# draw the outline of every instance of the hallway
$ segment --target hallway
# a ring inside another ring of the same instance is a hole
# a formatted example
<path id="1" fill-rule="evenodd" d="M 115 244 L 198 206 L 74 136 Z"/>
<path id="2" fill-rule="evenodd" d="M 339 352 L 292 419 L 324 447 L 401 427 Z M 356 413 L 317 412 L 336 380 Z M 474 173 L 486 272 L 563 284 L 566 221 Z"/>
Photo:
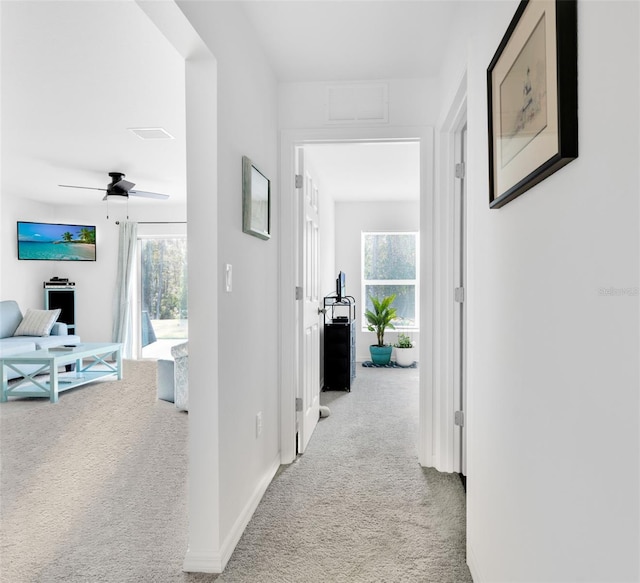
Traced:
<path id="1" fill-rule="evenodd" d="M 366 369 L 358 364 L 357 377 L 352 392 L 324 392 L 320 401 L 331 408 L 331 415 L 321 420 L 305 454 L 289 466 L 283 467 L 270 486 L 218 582 L 325 582 L 424 581 L 461 583 L 472 580 L 465 562 L 465 496 L 458 476 L 420 467 L 417 461 L 418 369 Z"/>

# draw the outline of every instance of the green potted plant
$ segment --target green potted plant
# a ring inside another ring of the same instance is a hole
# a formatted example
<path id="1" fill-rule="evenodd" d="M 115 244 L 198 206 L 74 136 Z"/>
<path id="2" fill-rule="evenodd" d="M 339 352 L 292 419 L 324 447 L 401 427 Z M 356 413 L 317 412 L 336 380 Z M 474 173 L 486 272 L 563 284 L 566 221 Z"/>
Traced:
<path id="1" fill-rule="evenodd" d="M 392 304 L 396 296 L 394 294 L 380 299 L 370 296 L 373 306 L 373 310 L 365 310 L 365 316 L 368 322 L 368 330 L 376 333 L 377 340 L 377 344 L 371 345 L 370 350 L 371 358 L 373 363 L 383 365 L 389 364 L 393 347 L 384 343 L 384 336 L 386 328 L 394 329 L 392 322 L 397 316 L 396 311 Z"/>
<path id="2" fill-rule="evenodd" d="M 412 365 L 414 361 L 414 345 L 410 337 L 407 334 L 399 333 L 397 341 L 394 345 L 396 358 L 396 362 L 399 366 L 408 367 Z"/>

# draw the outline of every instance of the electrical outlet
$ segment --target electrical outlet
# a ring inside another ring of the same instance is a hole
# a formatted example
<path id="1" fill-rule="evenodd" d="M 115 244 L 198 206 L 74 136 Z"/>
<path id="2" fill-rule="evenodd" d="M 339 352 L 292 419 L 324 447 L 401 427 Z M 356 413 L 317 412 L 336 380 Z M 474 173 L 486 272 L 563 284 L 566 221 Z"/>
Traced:
<path id="1" fill-rule="evenodd" d="M 256 415 L 256 438 L 260 437 L 262 430 L 262 412 L 258 412 Z"/>

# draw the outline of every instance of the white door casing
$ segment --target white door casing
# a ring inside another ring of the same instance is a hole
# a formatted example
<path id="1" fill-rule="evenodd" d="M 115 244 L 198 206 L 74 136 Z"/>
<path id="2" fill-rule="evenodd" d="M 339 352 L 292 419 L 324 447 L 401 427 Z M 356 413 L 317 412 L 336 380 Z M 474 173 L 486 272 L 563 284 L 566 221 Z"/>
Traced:
<path id="1" fill-rule="evenodd" d="M 300 198 L 299 235 L 300 262 L 299 269 L 300 285 L 301 289 L 300 312 L 299 352 L 300 358 L 298 396 L 300 404 L 298 412 L 298 453 L 304 453 L 319 418 L 320 368 L 320 323 L 319 258 L 319 222 L 318 211 L 319 199 L 318 186 L 304 163 L 304 150 L 301 146 L 297 151 L 297 166 L 296 175 L 302 179 L 296 184 L 302 187 L 298 189 Z"/>
<path id="2" fill-rule="evenodd" d="M 435 215 L 434 222 L 433 273 L 434 295 L 434 327 L 433 392 L 434 413 L 432 466 L 443 472 L 460 472 L 461 466 L 463 432 L 455 425 L 456 411 L 465 411 L 465 438 L 472 420 L 472 412 L 463 405 L 460 387 L 461 368 L 460 348 L 465 346 L 460 341 L 460 317 L 468 311 L 471 289 L 464 289 L 464 313 L 460 313 L 460 305 L 455 300 L 455 288 L 460 286 L 457 268 L 460 262 L 460 242 L 461 224 L 456 217 L 460 182 L 455 176 L 456 163 L 460 161 L 460 135 L 466 124 L 467 100 L 466 92 L 467 82 L 465 73 L 461 80 L 448 112 L 442 122 L 438 143 L 438 170 L 436 196 L 434 203 Z"/>
<path id="3" fill-rule="evenodd" d="M 454 255 L 454 287 L 461 290 L 454 306 L 453 329 L 453 354 L 454 408 L 458 415 L 458 423 L 455 428 L 453 457 L 454 461 L 454 470 L 466 476 L 466 371 L 466 298 L 467 292 L 466 285 L 467 281 L 466 272 L 466 137 L 467 131 L 465 120 L 463 127 L 459 128 L 455 135 L 455 152 L 456 184 L 454 192 Z"/>

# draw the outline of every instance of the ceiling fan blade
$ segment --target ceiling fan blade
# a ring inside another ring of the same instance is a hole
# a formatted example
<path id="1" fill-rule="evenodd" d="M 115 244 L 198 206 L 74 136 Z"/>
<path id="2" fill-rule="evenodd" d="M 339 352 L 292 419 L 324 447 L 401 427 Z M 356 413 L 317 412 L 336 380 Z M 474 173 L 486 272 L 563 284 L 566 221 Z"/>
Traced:
<path id="1" fill-rule="evenodd" d="M 57 186 L 62 187 L 64 187 L 82 189 L 89 189 L 94 190 L 105 191 L 108 189 L 102 188 L 88 187 L 82 186 L 68 185 L 64 185 L 60 184 Z"/>
<path id="2" fill-rule="evenodd" d="M 142 191 L 136 190 L 129 190 L 128 194 L 132 196 L 144 197 L 148 198 L 161 199 L 168 199 L 169 195 L 151 192 Z"/>
<path id="3" fill-rule="evenodd" d="M 135 186 L 135 183 L 133 183 L 123 179 L 122 179 L 114 184 L 113 183 L 113 188 L 118 188 L 128 192 Z"/>

